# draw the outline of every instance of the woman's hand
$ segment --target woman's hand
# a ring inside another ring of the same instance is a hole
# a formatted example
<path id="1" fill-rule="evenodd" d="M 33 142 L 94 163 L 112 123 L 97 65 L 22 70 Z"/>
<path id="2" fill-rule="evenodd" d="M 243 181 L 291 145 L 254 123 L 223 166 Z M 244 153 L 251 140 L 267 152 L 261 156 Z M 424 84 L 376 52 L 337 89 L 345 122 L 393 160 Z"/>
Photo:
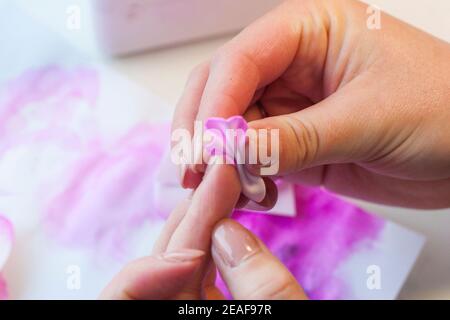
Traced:
<path id="1" fill-rule="evenodd" d="M 101 299 L 222 299 L 223 295 L 215 286 L 216 265 L 232 295 L 237 299 L 305 299 L 306 297 L 301 288 L 289 271 L 282 265 L 254 235 L 236 222 L 224 218 L 230 214 L 239 198 L 240 186 L 235 169 L 227 165 L 216 165 L 211 167 L 204 179 L 191 198 L 178 206 L 170 216 L 160 237 L 155 246 L 153 256 L 140 259 L 129 264 L 114 278 L 101 295 Z"/>
<path id="2" fill-rule="evenodd" d="M 244 115 L 255 129 L 280 129 L 279 174 L 300 183 L 324 186 L 328 189 L 347 195 L 387 204 L 414 207 L 437 208 L 450 206 L 450 72 L 450 45 L 382 13 L 380 30 L 367 28 L 368 13 L 366 4 L 350 0 L 293 0 L 286 2 L 254 23 L 218 51 L 211 60 L 197 67 L 192 73 L 177 107 L 173 122 L 173 129 L 186 128 L 192 132 L 194 120 L 204 120 L 213 116 L 226 117 Z M 197 187 L 201 174 L 189 168 L 183 172 L 182 183 L 184 187 Z M 257 104 L 265 110 L 263 115 Z"/>
<path id="3" fill-rule="evenodd" d="M 306 296 L 294 277 L 267 249 L 252 233 L 233 220 L 227 219 L 218 224 L 213 234 L 213 253 L 214 261 L 232 295 L 236 299 L 306 299 Z M 168 252 L 155 256 L 140 259 L 129 264 L 115 277 L 101 295 L 102 299 L 136 300 L 161 299 L 197 299 L 202 297 L 212 299 L 224 299 L 223 294 L 208 280 L 209 286 L 203 287 L 203 294 L 199 292 L 186 292 L 186 285 L 191 281 L 195 281 L 193 275 L 199 270 L 207 255 L 201 250 L 181 249 L 176 251 Z"/>

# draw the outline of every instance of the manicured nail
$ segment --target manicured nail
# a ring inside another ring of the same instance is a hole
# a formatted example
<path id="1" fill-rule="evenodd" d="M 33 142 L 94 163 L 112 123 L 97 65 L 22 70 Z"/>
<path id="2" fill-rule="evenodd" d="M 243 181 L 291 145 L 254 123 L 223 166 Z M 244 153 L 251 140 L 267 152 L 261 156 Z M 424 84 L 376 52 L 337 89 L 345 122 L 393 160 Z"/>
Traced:
<path id="1" fill-rule="evenodd" d="M 185 177 L 187 168 L 186 164 L 182 163 L 178 166 L 179 180 L 181 185 L 183 185 L 183 184 Z"/>
<path id="2" fill-rule="evenodd" d="M 216 229 L 213 236 L 213 249 L 218 255 L 225 265 L 234 268 L 261 250 L 258 242 L 250 232 L 243 227 L 241 227 L 238 223 L 228 220 L 219 225 Z"/>
<path id="3" fill-rule="evenodd" d="M 183 188 L 191 189 L 195 189 L 200 183 L 202 178 L 202 175 L 197 173 L 194 173 L 190 167 L 188 166 L 186 170 L 186 171 L 182 185 Z"/>
<path id="4" fill-rule="evenodd" d="M 179 263 L 191 261 L 196 260 L 204 256 L 205 252 L 200 250 L 192 249 L 182 249 L 180 250 L 162 253 L 158 258 L 168 262 Z"/>
<path id="5" fill-rule="evenodd" d="M 208 176 L 209 176 L 211 171 L 212 171 L 215 166 L 214 167 L 214 163 L 211 164 L 207 166 L 203 176 L 203 180 L 204 179 Z"/>

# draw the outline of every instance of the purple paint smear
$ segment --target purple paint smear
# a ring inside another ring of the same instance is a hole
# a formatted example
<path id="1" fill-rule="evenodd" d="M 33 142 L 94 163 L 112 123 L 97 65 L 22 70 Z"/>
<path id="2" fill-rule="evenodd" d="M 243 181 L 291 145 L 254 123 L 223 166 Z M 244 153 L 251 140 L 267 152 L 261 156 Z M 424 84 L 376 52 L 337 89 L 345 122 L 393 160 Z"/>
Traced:
<path id="1" fill-rule="evenodd" d="M 319 188 L 307 188 L 296 186 L 296 200 L 297 216 L 293 218 L 267 215 L 242 211 L 237 211 L 232 215 L 235 219 L 259 236 L 272 252 L 286 265 L 302 286 L 310 299 L 341 299 L 349 294 L 344 281 L 334 273 L 346 260 L 359 251 L 371 249 L 371 245 L 378 239 L 385 223 L 382 219 L 367 213 L 355 206 Z M 218 282 L 220 288 L 226 292 L 226 287 L 220 278 Z"/>

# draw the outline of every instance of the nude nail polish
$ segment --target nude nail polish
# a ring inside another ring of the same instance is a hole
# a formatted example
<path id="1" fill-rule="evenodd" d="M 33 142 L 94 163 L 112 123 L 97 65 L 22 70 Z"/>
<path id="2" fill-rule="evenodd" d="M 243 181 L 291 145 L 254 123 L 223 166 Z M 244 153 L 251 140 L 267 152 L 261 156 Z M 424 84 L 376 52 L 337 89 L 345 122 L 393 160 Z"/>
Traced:
<path id="1" fill-rule="evenodd" d="M 213 249 L 217 254 L 224 264 L 232 268 L 236 267 L 240 264 L 248 259 L 252 256 L 260 251 L 260 247 L 258 242 L 250 232 L 236 223 L 231 221 L 226 221 L 219 226 L 215 231 L 213 237 Z"/>
<path id="2" fill-rule="evenodd" d="M 183 184 L 185 177 L 187 168 L 186 164 L 182 163 L 178 166 L 179 174 L 179 180 L 181 185 L 183 185 Z"/>
<path id="3" fill-rule="evenodd" d="M 198 259 L 204 256 L 205 252 L 200 250 L 192 249 L 181 249 L 181 250 L 162 253 L 162 254 L 158 256 L 158 258 L 168 262 L 179 263 L 191 261 Z"/>

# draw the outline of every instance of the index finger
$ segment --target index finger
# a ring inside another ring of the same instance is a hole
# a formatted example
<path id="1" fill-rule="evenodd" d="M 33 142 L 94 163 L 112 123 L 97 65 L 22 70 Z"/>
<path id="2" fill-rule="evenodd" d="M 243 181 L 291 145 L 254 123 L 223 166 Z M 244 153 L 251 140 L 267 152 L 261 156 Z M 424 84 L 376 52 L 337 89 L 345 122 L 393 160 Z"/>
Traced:
<path id="1" fill-rule="evenodd" d="M 295 57 L 299 43 L 301 28 L 300 19 L 293 18 L 294 11 L 290 4 L 284 4 L 256 21 L 218 51 L 207 68 L 203 66 L 196 71 L 189 81 L 175 111 L 173 129 L 186 128 L 193 134 L 193 119 L 202 120 L 213 116 L 226 118 L 236 115 L 243 115 L 257 90 L 278 78 L 288 67 Z"/>
<path id="2" fill-rule="evenodd" d="M 189 207 L 173 233 L 165 250 L 171 251 L 185 248 L 202 250 L 208 252 L 210 248 L 212 231 L 215 224 L 222 219 L 230 215 L 234 208 L 239 198 L 241 192 L 241 188 L 238 176 L 235 168 L 231 165 L 214 164 L 210 166 L 201 183 L 193 195 Z"/>
<path id="3" fill-rule="evenodd" d="M 190 205 L 172 235 L 167 246 L 166 250 L 170 251 L 174 251 L 182 249 L 195 249 L 209 252 L 211 245 L 211 237 L 214 226 L 217 222 L 231 214 L 239 198 L 241 192 L 241 188 L 238 176 L 234 167 L 230 165 L 218 165 L 210 165 L 201 183 L 194 193 Z M 204 275 L 208 268 L 207 260 L 195 273 L 177 297 L 179 299 L 185 299 L 200 298 L 195 294 L 202 291 L 202 286 L 204 283 Z"/>

